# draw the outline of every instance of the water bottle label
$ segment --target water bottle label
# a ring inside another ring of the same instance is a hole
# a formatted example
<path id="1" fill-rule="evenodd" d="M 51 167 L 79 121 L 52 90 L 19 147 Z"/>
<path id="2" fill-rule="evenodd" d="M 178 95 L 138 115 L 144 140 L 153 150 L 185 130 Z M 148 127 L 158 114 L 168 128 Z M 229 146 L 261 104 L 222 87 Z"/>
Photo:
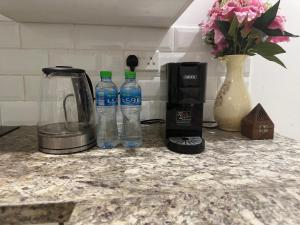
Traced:
<path id="1" fill-rule="evenodd" d="M 137 105 L 135 106 L 141 105 L 141 91 L 140 89 L 137 89 L 133 90 L 121 90 L 121 105 L 125 106 L 128 105 Z"/>
<path id="2" fill-rule="evenodd" d="M 110 90 L 103 90 L 105 91 L 96 90 L 96 106 L 114 106 L 118 105 L 118 96 L 116 91 Z"/>

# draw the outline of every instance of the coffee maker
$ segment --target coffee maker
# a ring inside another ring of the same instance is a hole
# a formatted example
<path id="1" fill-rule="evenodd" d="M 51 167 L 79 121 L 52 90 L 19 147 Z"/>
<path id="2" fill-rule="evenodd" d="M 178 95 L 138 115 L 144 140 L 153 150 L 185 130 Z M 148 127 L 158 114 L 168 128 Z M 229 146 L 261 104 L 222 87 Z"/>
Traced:
<path id="1" fill-rule="evenodd" d="M 162 113 L 161 117 L 165 120 L 165 124 L 162 127 L 162 135 L 165 141 L 167 148 L 175 152 L 185 154 L 196 154 L 202 152 L 205 147 L 205 141 L 202 137 L 203 109 L 203 105 L 205 101 L 205 96 L 207 67 L 207 63 L 191 62 L 184 62 L 182 63 L 170 63 L 161 67 L 161 78 L 160 82 L 162 106 L 161 113 Z"/>

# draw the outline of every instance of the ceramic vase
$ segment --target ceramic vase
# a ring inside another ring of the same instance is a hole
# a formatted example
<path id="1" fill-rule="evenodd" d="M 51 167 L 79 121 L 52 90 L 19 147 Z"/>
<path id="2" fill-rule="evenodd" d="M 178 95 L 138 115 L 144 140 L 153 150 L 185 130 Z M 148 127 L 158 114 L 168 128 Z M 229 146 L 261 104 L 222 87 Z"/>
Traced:
<path id="1" fill-rule="evenodd" d="M 222 58 L 222 60 L 226 63 L 227 71 L 226 77 L 224 82 L 221 88 L 218 93 L 214 106 L 214 117 L 219 126 L 220 129 L 228 131 L 240 131 L 241 127 L 241 120 L 250 112 L 251 108 L 251 102 L 248 90 L 245 84 L 244 79 L 244 70 L 245 62 L 248 56 L 246 55 L 229 55 Z"/>

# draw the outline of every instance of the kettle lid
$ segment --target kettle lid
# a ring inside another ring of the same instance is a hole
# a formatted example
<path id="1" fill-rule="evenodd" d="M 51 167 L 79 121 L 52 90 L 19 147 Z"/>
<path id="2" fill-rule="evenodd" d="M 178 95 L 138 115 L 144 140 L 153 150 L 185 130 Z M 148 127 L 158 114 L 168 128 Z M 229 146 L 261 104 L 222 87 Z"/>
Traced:
<path id="1" fill-rule="evenodd" d="M 43 68 L 42 70 L 47 76 L 53 73 L 61 73 L 61 74 L 65 76 L 74 74 L 75 73 L 81 74 L 86 72 L 85 71 L 85 70 L 77 68 L 74 68 L 70 66 L 57 66 L 55 67 Z M 58 75 L 60 74 L 56 74 Z"/>

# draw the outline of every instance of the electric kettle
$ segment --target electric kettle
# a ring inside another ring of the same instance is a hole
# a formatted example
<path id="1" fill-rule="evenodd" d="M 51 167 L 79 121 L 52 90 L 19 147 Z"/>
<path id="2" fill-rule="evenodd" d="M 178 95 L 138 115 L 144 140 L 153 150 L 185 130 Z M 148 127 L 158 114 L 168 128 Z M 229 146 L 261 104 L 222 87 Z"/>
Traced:
<path id="1" fill-rule="evenodd" d="M 45 75 L 41 81 L 40 108 L 40 113 L 38 125 L 38 140 L 39 150 L 42 152 L 52 154 L 65 154 L 74 153 L 86 150 L 96 145 L 95 126 L 95 118 L 93 90 L 92 84 L 90 79 L 84 70 L 65 66 L 58 66 L 51 68 L 47 68 L 41 69 Z"/>

